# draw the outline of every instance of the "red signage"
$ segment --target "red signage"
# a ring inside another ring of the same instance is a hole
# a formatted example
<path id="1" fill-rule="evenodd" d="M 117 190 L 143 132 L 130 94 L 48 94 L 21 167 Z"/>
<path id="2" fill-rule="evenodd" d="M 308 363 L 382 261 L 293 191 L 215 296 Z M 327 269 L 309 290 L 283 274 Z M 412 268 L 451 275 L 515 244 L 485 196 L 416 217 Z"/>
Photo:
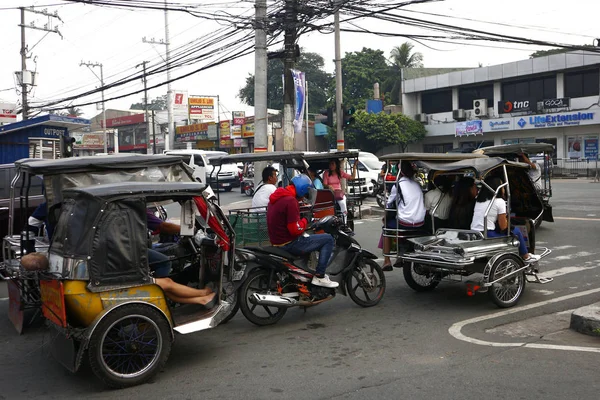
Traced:
<path id="1" fill-rule="evenodd" d="M 127 116 L 109 119 L 105 122 L 107 127 L 117 127 L 121 126 L 134 125 L 138 124 L 145 123 L 145 114 L 137 114 L 133 115 Z M 103 127 L 103 120 L 100 121 L 100 126 Z"/>

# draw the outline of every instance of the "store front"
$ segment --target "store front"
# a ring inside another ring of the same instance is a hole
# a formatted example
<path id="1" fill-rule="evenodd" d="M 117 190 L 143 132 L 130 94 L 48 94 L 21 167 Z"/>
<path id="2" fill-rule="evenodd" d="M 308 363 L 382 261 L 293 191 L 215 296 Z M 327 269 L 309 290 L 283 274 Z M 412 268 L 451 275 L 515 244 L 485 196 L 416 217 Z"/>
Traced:
<path id="1" fill-rule="evenodd" d="M 139 153 L 147 154 L 148 144 L 148 127 L 146 121 L 145 114 L 136 114 L 132 115 L 114 118 L 106 120 L 107 131 L 110 130 L 110 134 L 107 134 L 108 140 L 108 152 L 114 152 L 114 132 L 117 131 L 118 139 L 118 152 Z M 103 126 L 101 121 L 101 126 Z"/>
<path id="2" fill-rule="evenodd" d="M 209 123 L 200 123 L 176 127 L 175 140 L 176 148 L 190 148 L 208 150 L 216 150 L 219 146 L 217 127 L 217 123 L 211 122 Z"/>

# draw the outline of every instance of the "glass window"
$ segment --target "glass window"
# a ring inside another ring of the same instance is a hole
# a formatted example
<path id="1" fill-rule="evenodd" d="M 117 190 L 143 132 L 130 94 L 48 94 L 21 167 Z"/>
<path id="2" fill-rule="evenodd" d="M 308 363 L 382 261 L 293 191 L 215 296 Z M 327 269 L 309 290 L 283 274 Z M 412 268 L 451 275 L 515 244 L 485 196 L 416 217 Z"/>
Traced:
<path id="1" fill-rule="evenodd" d="M 488 85 L 475 86 L 469 87 L 459 88 L 459 109 L 473 109 L 473 101 L 477 99 L 487 99 L 488 106 L 492 106 L 494 98 L 493 93 L 493 83 Z"/>
<path id="2" fill-rule="evenodd" d="M 444 143 L 442 144 L 425 144 L 423 147 L 424 152 L 427 153 L 446 153 L 453 149 L 453 144 L 451 143 Z"/>
<path id="3" fill-rule="evenodd" d="M 423 93 L 421 98 L 422 108 L 422 112 L 428 114 L 446 112 L 452 111 L 452 90 L 443 90 L 445 91 L 427 92 Z"/>
<path id="4" fill-rule="evenodd" d="M 581 97 L 594 96 L 600 94 L 600 83 L 599 81 L 600 69 L 592 69 L 594 70 L 579 71 L 565 74 L 564 84 L 565 86 L 565 97 L 574 98 Z"/>
<path id="5" fill-rule="evenodd" d="M 541 100 L 549 98 L 556 98 L 556 76 L 550 76 L 548 77 L 544 77 L 521 81 L 503 83 L 502 88 L 502 100 L 519 100 L 531 98 L 537 100 Z"/>

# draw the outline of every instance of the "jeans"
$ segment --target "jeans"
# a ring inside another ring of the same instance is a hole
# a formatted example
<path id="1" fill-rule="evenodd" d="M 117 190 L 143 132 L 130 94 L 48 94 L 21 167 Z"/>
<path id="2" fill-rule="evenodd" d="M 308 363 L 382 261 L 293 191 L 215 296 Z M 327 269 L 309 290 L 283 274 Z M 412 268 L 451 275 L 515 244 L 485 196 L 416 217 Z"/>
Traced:
<path id="1" fill-rule="evenodd" d="M 525 239 L 520 229 L 513 229 L 512 234 L 518 239 L 519 243 L 519 254 L 522 256 L 528 253 L 528 249 L 526 244 Z M 488 231 L 488 237 L 502 237 L 507 236 L 507 235 L 503 233 L 499 233 L 495 231 Z"/>
<path id="2" fill-rule="evenodd" d="M 319 258 L 316 270 L 316 275 L 324 275 L 335 244 L 333 237 L 329 234 L 316 234 L 308 236 L 301 236 L 295 240 L 281 247 L 284 250 L 296 256 L 301 256 L 317 250 L 319 251 Z"/>
<path id="3" fill-rule="evenodd" d="M 154 272 L 154 277 L 160 278 L 168 276 L 171 270 L 171 262 L 169 261 L 169 257 L 157 251 L 152 249 L 148 249 L 148 261 L 150 269 Z"/>

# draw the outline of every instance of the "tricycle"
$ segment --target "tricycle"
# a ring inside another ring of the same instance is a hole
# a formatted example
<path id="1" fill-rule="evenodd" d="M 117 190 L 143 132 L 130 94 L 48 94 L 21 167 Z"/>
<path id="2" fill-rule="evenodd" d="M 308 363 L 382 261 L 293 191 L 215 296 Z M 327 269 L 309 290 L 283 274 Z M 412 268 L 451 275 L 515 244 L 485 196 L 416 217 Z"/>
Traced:
<path id="1" fill-rule="evenodd" d="M 437 218 L 430 218 L 430 225 L 416 229 L 396 228 L 383 230 L 384 239 L 394 241 L 395 247 L 383 255 L 397 257 L 395 267 L 402 268 L 404 277 L 409 287 L 420 292 L 433 290 L 443 281 L 467 281 L 467 295 L 486 292 L 498 307 L 511 307 L 518 303 L 527 282 L 545 284 L 553 279 L 539 277 L 539 262 L 525 262 L 519 255 L 519 242 L 514 234 L 494 238 L 487 229 L 488 208 L 485 212 L 483 231 L 457 228 L 452 226 L 436 227 Z M 527 249 L 531 254 L 536 250 L 534 221 L 544 213 L 543 203 L 531 180 L 527 176 L 528 165 L 499 158 L 472 154 L 431 154 L 406 153 L 383 156 L 385 162 L 404 160 L 409 161 L 416 167 L 428 170 L 432 183 L 438 175 L 457 182 L 463 178 L 471 179 L 480 190 L 490 190 L 493 194 L 492 201 L 500 197 L 503 191 L 506 195 L 506 205 L 508 218 L 508 232 L 514 232 L 511 227 L 520 230 L 527 242 Z M 503 183 L 494 191 L 484 180 L 491 176 L 499 177 Z M 552 250 L 538 247 L 539 258 L 546 257 Z M 391 215 L 387 211 L 384 219 L 397 217 L 393 209 Z"/>

